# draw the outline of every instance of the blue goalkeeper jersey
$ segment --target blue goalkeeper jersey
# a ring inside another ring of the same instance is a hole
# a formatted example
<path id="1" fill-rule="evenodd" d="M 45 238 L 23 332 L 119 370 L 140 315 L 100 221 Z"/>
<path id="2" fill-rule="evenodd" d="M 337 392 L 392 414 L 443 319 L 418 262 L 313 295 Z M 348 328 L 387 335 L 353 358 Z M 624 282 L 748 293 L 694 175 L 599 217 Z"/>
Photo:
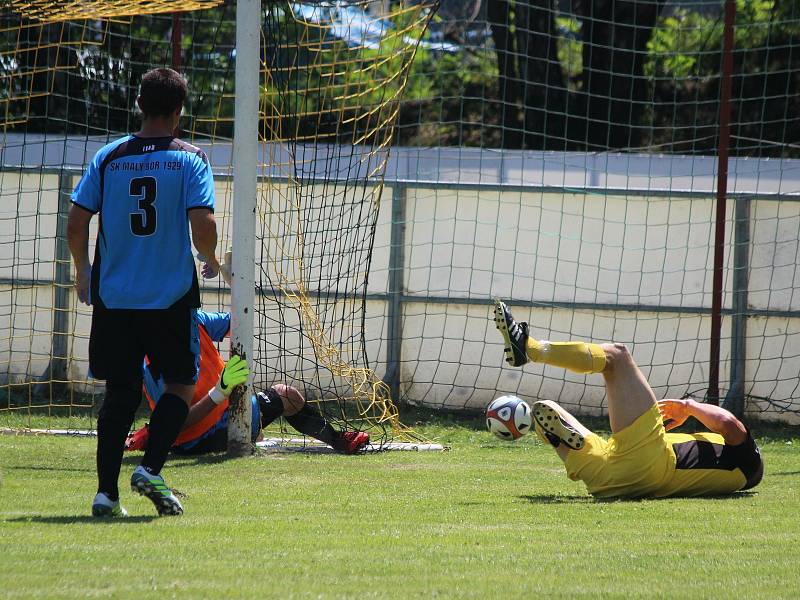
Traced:
<path id="1" fill-rule="evenodd" d="M 199 208 L 214 210 L 215 203 L 213 177 L 208 160 L 201 150 L 174 137 L 144 138 L 128 135 L 98 150 L 72 195 L 72 203 L 100 216 L 98 236 L 92 272 L 91 301 L 113 309 L 165 309 L 186 297 L 189 306 L 199 306 L 199 291 L 189 232 L 188 210 Z"/>

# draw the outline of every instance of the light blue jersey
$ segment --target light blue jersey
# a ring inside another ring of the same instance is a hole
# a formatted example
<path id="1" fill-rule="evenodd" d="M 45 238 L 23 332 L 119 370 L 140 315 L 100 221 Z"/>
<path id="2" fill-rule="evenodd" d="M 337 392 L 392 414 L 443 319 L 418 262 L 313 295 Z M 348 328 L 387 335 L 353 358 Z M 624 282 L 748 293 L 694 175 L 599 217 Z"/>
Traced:
<path id="1" fill-rule="evenodd" d="M 143 138 L 129 135 L 107 145 L 98 151 L 72 195 L 72 203 L 101 217 L 92 275 L 91 298 L 113 309 L 165 309 L 191 293 L 189 306 L 199 306 L 199 295 L 189 232 L 188 211 L 196 208 L 215 209 L 213 174 L 205 154 L 199 149 L 173 137 Z"/>

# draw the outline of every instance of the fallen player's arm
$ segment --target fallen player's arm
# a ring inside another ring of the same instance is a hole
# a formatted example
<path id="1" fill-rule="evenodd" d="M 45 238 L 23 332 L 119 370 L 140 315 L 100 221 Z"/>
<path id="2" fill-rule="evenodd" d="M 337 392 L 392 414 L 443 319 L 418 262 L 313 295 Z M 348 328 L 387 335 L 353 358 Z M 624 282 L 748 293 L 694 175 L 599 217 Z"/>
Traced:
<path id="1" fill-rule="evenodd" d="M 710 430 L 723 436 L 725 443 L 733 446 L 741 444 L 747 440 L 748 434 L 744 425 L 731 413 L 725 409 L 714 405 L 698 402 L 690 398 L 678 400 L 674 399 L 667 399 L 659 401 L 659 409 L 665 422 L 665 427 L 667 431 L 679 426 L 689 417 L 694 417 Z"/>
<path id="2" fill-rule="evenodd" d="M 191 406 L 183 427 L 185 429 L 197 423 L 214 410 L 216 406 L 226 400 L 236 386 L 245 383 L 249 374 L 247 362 L 235 354 L 226 364 L 215 387 L 210 389 L 207 394 Z"/>
<path id="3" fill-rule="evenodd" d="M 215 409 L 217 405 L 207 394 L 205 396 L 191 406 L 188 414 L 182 429 L 187 429 L 199 422 Z"/>

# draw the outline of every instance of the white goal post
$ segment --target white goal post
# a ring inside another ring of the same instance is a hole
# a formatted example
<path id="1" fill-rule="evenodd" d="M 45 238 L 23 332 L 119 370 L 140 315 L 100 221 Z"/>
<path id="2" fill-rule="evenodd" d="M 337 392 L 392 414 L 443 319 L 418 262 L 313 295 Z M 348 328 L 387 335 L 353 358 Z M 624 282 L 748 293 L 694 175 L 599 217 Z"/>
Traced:
<path id="1" fill-rule="evenodd" d="M 236 42 L 234 139 L 233 143 L 234 189 L 232 216 L 233 242 L 232 275 L 231 279 L 232 297 L 231 355 L 238 354 L 250 362 L 251 372 L 246 384 L 237 387 L 230 399 L 230 417 L 228 431 L 228 452 L 230 456 L 242 456 L 252 452 L 250 395 L 253 387 L 253 320 L 254 304 L 256 195 L 257 190 L 258 126 L 260 59 L 260 0 L 238 0 L 236 9 Z"/>

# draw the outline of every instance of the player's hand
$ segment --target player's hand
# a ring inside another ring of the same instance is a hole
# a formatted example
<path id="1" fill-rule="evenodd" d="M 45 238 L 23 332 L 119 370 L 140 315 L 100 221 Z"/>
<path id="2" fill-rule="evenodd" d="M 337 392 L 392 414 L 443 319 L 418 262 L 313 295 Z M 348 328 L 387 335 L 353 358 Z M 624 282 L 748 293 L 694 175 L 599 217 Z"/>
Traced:
<path id="1" fill-rule="evenodd" d="M 690 399 L 666 399 L 658 401 L 658 407 L 665 425 L 665 430 L 669 431 L 683 424 L 691 415 L 691 403 L 694 401 Z"/>
<path id="2" fill-rule="evenodd" d="M 233 355 L 228 361 L 225 366 L 216 387 L 225 398 L 229 397 L 234 387 L 241 384 L 245 383 L 249 374 L 249 369 L 246 361 L 237 355 Z"/>
<path id="3" fill-rule="evenodd" d="M 228 286 L 231 286 L 232 253 L 232 249 L 228 249 L 224 256 L 223 262 L 220 266 L 219 273 Z"/>
<path id="4" fill-rule="evenodd" d="M 203 255 L 198 254 L 197 259 L 204 263 L 201 270 L 201 273 L 204 279 L 211 279 L 216 278 L 220 270 L 220 265 L 216 257 L 207 258 Z"/>
<path id="5" fill-rule="evenodd" d="M 87 305 L 90 305 L 90 298 L 91 266 L 90 266 L 76 270 L 75 279 L 75 286 L 79 301 Z"/>

